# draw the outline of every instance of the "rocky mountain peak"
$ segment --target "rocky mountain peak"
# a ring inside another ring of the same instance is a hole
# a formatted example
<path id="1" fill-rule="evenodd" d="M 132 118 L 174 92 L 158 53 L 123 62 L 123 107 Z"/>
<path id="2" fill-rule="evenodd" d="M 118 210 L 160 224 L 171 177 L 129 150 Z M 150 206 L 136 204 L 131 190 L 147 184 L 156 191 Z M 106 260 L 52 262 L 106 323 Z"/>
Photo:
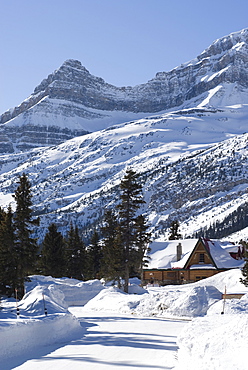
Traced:
<path id="1" fill-rule="evenodd" d="M 84 68 L 79 60 L 69 59 L 67 60 L 62 64 L 62 68 L 63 66 L 68 67 L 66 66 L 78 69 L 85 69 L 85 66 Z"/>
<path id="2" fill-rule="evenodd" d="M 73 84 L 77 84 L 79 78 L 79 80 L 87 75 L 88 78 L 90 75 L 89 71 L 83 66 L 82 65 L 80 61 L 71 59 L 68 59 L 56 70 L 52 73 L 39 84 L 35 89 L 33 95 L 40 93 L 40 92 L 45 90 L 50 86 L 50 88 L 54 86 L 51 86 L 54 82 L 61 83 L 65 82 L 66 83 L 70 82 Z M 49 93 L 48 90 L 47 93 Z"/>
<path id="3" fill-rule="evenodd" d="M 248 28 L 217 40 L 193 60 L 169 71 L 157 73 L 155 77 L 146 83 L 132 87 L 116 87 L 105 82 L 102 78 L 94 76 L 77 60 L 68 59 L 36 87 L 33 94 L 17 107 L 4 113 L 0 118 L 0 123 L 4 124 L 0 133 L 5 144 L 0 144 L 0 150 L 14 150 L 11 142 L 21 140 L 22 144 L 16 147 L 24 149 L 33 145 L 53 145 L 75 136 L 105 128 L 111 125 L 143 117 L 148 114 L 153 114 L 171 109 L 192 108 L 206 106 L 213 106 L 217 108 L 227 105 L 243 103 L 247 101 L 248 90 Z M 18 139 L 15 131 L 19 131 Z M 49 131 L 53 132 L 52 138 Z M 56 134 L 58 139 L 54 141 Z M 41 131 L 46 133 L 41 135 Z"/>
<path id="4" fill-rule="evenodd" d="M 232 33 L 228 35 L 216 40 L 206 49 L 198 56 L 198 60 L 201 60 L 205 58 L 211 57 L 225 53 L 235 49 L 239 51 L 243 49 L 247 51 L 248 39 L 248 28 L 242 30 L 238 32 Z"/>

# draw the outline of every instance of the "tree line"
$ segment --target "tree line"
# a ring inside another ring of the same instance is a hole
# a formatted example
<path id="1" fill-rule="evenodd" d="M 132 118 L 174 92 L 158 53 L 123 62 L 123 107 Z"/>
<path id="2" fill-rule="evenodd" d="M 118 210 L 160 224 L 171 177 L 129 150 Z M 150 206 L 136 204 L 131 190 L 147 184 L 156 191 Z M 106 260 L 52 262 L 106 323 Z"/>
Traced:
<path id="1" fill-rule="evenodd" d="M 13 196 L 17 205 L 14 212 L 10 205 L 7 210 L 0 209 L 0 293 L 10 295 L 17 294 L 21 298 L 24 293 L 24 285 L 29 275 L 36 274 L 50 275 L 54 277 L 68 277 L 83 280 L 102 278 L 108 281 L 117 281 L 119 286 L 124 282 L 124 291 L 128 292 L 129 276 L 139 276 L 146 261 L 144 259 L 150 240 L 150 235 L 145 217 L 139 211 L 144 201 L 142 193 L 142 187 L 139 181 L 139 175 L 129 168 L 120 183 L 120 190 L 119 203 L 115 209 L 106 209 L 103 221 L 98 230 L 94 230 L 89 241 L 86 245 L 77 226 L 71 223 L 69 230 L 65 237 L 58 229 L 56 223 L 50 224 L 40 246 L 33 236 L 35 228 L 39 226 L 39 218 L 33 217 L 32 204 L 31 184 L 25 172 L 19 177 L 18 186 Z"/>
<path id="2" fill-rule="evenodd" d="M 192 236 L 196 238 L 203 236 L 209 238 L 214 238 L 218 239 L 229 236 L 229 235 L 244 229 L 248 226 L 248 203 L 246 202 L 241 205 L 235 210 L 229 214 L 221 221 L 217 221 L 213 223 L 208 227 L 201 228 L 200 230 Z"/>

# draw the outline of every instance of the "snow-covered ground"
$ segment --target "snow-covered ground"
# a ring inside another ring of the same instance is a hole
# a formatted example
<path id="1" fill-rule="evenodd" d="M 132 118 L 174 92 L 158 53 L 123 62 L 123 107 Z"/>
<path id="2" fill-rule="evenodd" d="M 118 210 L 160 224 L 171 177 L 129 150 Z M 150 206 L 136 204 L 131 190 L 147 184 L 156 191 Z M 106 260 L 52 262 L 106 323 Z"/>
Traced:
<path id="1" fill-rule="evenodd" d="M 72 279 L 54 279 L 50 277 L 33 276 L 27 286 L 27 292 L 22 301 L 17 303 L 20 314 L 18 318 L 15 300 L 2 299 L 0 314 L 0 348 L 1 370 L 20 369 L 24 370 L 43 369 L 94 369 L 128 368 L 133 369 L 197 369 L 206 370 L 210 369 L 246 370 L 245 352 L 248 336 L 248 290 L 240 282 L 241 272 L 237 269 L 221 273 L 196 283 L 179 286 L 153 287 L 140 288 L 135 281 L 131 281 L 130 294 L 125 294 L 116 288 L 102 285 L 98 280 L 83 282 Z M 244 293 L 241 299 L 222 300 L 222 294 L 225 289 L 230 293 Z"/>
<path id="2" fill-rule="evenodd" d="M 82 337 L 70 342 L 61 343 L 60 345 L 46 347 L 41 354 L 36 352 L 34 356 L 30 356 L 28 360 L 16 368 L 20 370 L 42 370 L 46 369 L 89 370 L 99 370 L 106 369 L 110 370 L 141 369 L 147 370 L 152 369 L 172 369 L 176 363 L 177 346 L 176 341 L 177 334 L 181 331 L 185 323 L 182 321 L 157 319 L 153 318 L 137 318 L 130 315 L 125 315 L 114 313 L 109 314 L 102 312 L 95 313 L 91 311 L 87 311 L 82 308 L 75 307 L 71 310 L 78 318 L 84 327 L 84 331 Z"/>

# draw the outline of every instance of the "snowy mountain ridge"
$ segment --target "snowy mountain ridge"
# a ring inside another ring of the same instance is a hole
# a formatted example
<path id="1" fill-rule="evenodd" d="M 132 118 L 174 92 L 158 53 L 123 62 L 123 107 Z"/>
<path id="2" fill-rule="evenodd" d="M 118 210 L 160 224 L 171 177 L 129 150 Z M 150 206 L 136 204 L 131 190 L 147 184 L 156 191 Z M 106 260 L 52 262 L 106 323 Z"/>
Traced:
<path id="1" fill-rule="evenodd" d="M 73 137 L 103 129 L 119 123 L 142 118 L 149 114 L 176 109 L 213 106 L 218 107 L 236 104 L 243 104 L 247 102 L 248 74 L 247 70 L 248 54 L 248 28 L 217 40 L 195 59 L 168 72 L 160 72 L 152 79 L 146 83 L 132 87 L 116 87 L 107 83 L 101 78 L 93 76 L 78 60 L 67 60 L 55 72 L 51 74 L 36 87 L 33 94 L 17 107 L 2 114 L 0 118 L 0 152 L 13 152 L 17 150 L 27 150 L 39 146 L 57 145 Z"/>
<path id="2" fill-rule="evenodd" d="M 119 183 L 127 168 L 131 167 L 140 174 L 146 203 L 142 211 L 147 216 L 155 237 L 165 233 L 172 219 L 178 219 L 184 236 L 190 236 L 202 227 L 209 227 L 214 222 L 222 220 L 247 202 L 247 134 L 243 134 L 247 126 L 248 112 L 248 105 L 237 105 L 220 109 L 200 108 L 176 111 L 114 126 L 104 130 L 69 140 L 62 144 L 48 148 L 38 148 L 28 152 L 0 155 L 0 179 L 2 186 L 0 197 L 0 205 L 7 206 L 12 200 L 11 194 L 15 191 L 18 177 L 22 172 L 27 172 L 31 181 L 35 213 L 41 216 L 41 225 L 38 236 L 43 237 L 49 223 L 56 222 L 63 233 L 69 226 L 71 221 L 77 224 L 79 228 L 85 230 L 99 224 L 106 208 L 115 207 L 119 200 Z"/>

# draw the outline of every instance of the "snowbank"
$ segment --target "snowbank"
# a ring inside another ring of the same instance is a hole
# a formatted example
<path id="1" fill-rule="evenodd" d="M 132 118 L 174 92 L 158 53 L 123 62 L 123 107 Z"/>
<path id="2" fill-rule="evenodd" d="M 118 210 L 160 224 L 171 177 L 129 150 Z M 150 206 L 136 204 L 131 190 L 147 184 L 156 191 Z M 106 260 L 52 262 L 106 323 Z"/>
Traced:
<path id="1" fill-rule="evenodd" d="M 175 370 L 200 370 L 218 369 L 233 370 L 243 370 L 247 369 L 247 360 L 245 354 L 248 341 L 248 288 L 241 284 L 239 280 L 241 276 L 241 270 L 234 270 L 218 274 L 213 277 L 205 280 L 213 282 L 219 287 L 226 287 L 228 293 L 247 293 L 240 299 L 236 299 L 218 300 L 208 308 L 206 317 L 200 318 L 194 318 L 181 333 L 178 339 L 179 350 L 178 353 L 178 364 Z M 200 281 L 202 285 L 207 281 Z"/>
<path id="2" fill-rule="evenodd" d="M 99 293 L 104 288 L 99 280 L 90 280 L 86 282 L 80 281 L 75 279 L 65 278 L 53 278 L 50 276 L 32 275 L 34 276 L 30 276 L 31 282 L 26 282 L 26 292 L 31 291 L 34 287 L 39 286 L 47 287 L 52 285 L 58 292 L 58 290 L 62 292 L 64 296 L 64 302 L 66 303 L 67 307 L 72 306 L 81 306 L 87 303 L 91 299 Z"/>
<path id="3" fill-rule="evenodd" d="M 128 314 L 133 313 L 134 309 L 140 304 L 141 299 L 139 295 L 135 294 L 127 294 L 115 287 L 111 287 L 102 291 L 94 298 L 88 302 L 85 306 L 85 310 L 89 310 L 102 311 L 100 310 L 115 312 L 126 313 Z"/>
<path id="4" fill-rule="evenodd" d="M 181 316 L 192 317 L 205 315 L 210 306 L 221 299 L 222 295 L 214 286 L 196 286 L 192 288 L 185 289 L 185 287 L 179 288 L 174 287 L 164 288 L 159 288 L 152 290 L 144 291 L 147 292 L 141 295 L 133 294 L 126 294 L 116 288 L 112 288 L 102 291 L 85 305 L 85 309 L 98 311 L 105 310 L 130 314 L 130 313 L 138 315 L 149 316 L 159 315 L 160 316 Z"/>
<path id="5" fill-rule="evenodd" d="M 242 274 L 240 269 L 232 269 L 215 275 L 206 279 L 200 281 L 196 283 L 193 283 L 199 286 L 210 285 L 214 286 L 223 293 L 225 293 L 224 292 L 226 288 L 227 293 L 246 293 L 248 292 L 248 288 L 243 285 L 240 281 L 240 278 L 242 278 Z"/>
<path id="6" fill-rule="evenodd" d="M 6 305 L 3 300 L 2 309 L 0 313 L 0 348 L 1 360 L 15 356 L 18 356 L 26 352 L 30 353 L 41 346 L 72 339 L 81 333 L 82 335 L 82 328 L 78 320 L 67 310 L 67 306 L 65 302 L 63 292 L 58 289 L 53 285 L 48 286 L 36 286 L 24 296 L 17 306 L 13 300 Z M 45 314 L 45 309 L 48 314 Z"/>
<path id="7" fill-rule="evenodd" d="M 179 351 L 178 352 L 178 364 L 176 369 L 193 370 L 210 370 L 208 369 L 223 370 L 243 370 L 247 369 L 247 361 L 246 354 L 248 339 L 248 314 L 242 315 L 219 315 L 209 316 L 202 318 L 197 318 L 187 325 L 178 338 Z"/>
<path id="8" fill-rule="evenodd" d="M 80 323 L 68 310 L 68 306 L 77 305 L 83 305 L 103 289 L 102 284 L 97 280 L 85 282 L 81 282 L 73 279 L 55 279 L 51 277 L 41 276 L 31 276 L 31 281 L 26 284 L 26 294 L 16 307 L 16 303 L 13 299 L 9 301 L 3 301 L 0 313 L 0 356 L 1 360 L 20 355 L 26 352 L 30 353 L 41 346 L 72 340 L 83 333 L 83 329 Z M 20 315 L 17 315 L 17 307 Z"/>
<path id="9" fill-rule="evenodd" d="M 31 353 L 40 347 L 55 343 L 59 343 L 71 340 L 82 334 L 83 330 L 78 320 L 72 315 L 68 313 L 62 314 L 53 314 L 43 318 L 39 318 L 19 319 L 1 322 L 0 320 L 0 341 L 1 345 L 0 350 L 0 355 L 1 361 L 5 359 L 19 356 L 26 353 Z"/>

